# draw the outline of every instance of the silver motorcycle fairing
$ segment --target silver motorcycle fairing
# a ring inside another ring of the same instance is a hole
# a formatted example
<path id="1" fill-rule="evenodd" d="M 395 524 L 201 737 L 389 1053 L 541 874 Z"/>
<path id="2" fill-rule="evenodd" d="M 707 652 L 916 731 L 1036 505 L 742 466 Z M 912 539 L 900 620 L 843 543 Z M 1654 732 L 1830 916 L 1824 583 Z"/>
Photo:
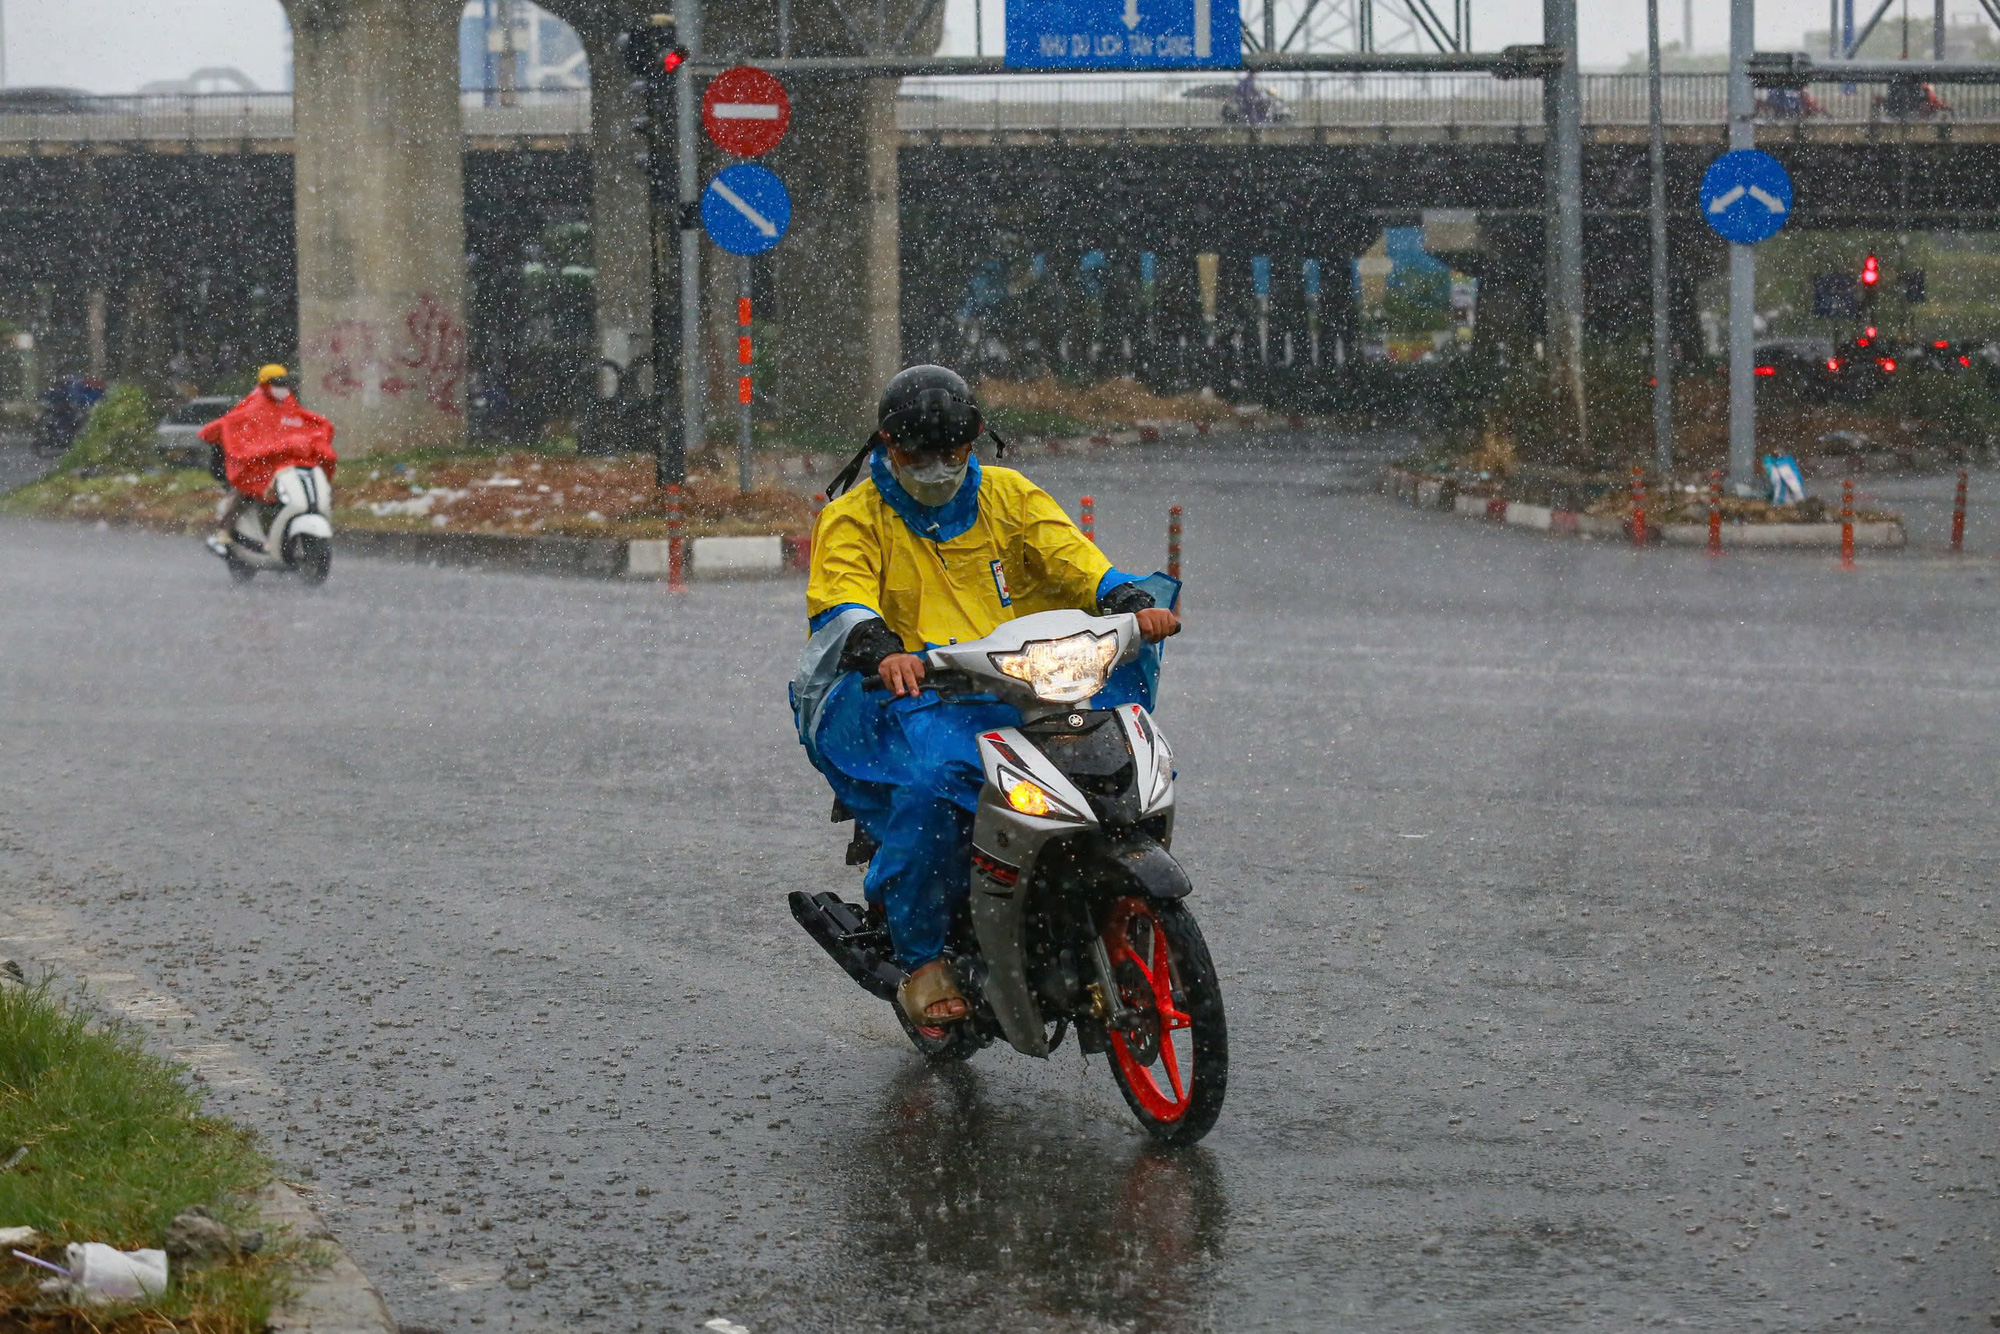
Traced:
<path id="1" fill-rule="evenodd" d="M 1016 728 L 1001 728 L 979 734 L 978 746 L 986 777 L 975 809 L 970 900 L 973 925 L 988 969 L 982 990 L 1010 1044 L 1025 1054 L 1044 1058 L 1048 1053 L 1045 1025 L 1026 975 L 1024 896 L 1033 881 L 1035 858 L 1051 839 L 1098 825 L 1087 798 Z M 1008 788 L 1025 778 L 1043 789 L 1064 818 L 1031 816 L 1015 810 L 1005 798 Z"/>
<path id="2" fill-rule="evenodd" d="M 1150 816 L 1162 810 L 1171 811 L 1174 801 L 1172 757 L 1170 747 L 1149 714 L 1138 704 L 1120 706 L 1115 712 L 1133 755 L 1142 815 Z M 1170 836 L 1160 841 L 1170 845 Z"/>
<path id="3" fill-rule="evenodd" d="M 974 815 L 970 905 L 973 924 L 987 968 L 981 991 L 1011 1045 L 1026 1055 L 1048 1056 L 1046 1025 L 1028 975 L 1025 934 L 1028 892 L 1035 882 L 1039 860 L 1051 844 L 1082 837 L 1105 845 L 1101 851 L 1147 892 L 1170 899 L 1190 892 L 1187 878 L 1169 851 L 1174 813 L 1170 752 L 1148 714 L 1136 704 L 1114 710 L 1132 752 L 1144 815 L 1159 836 L 1134 830 L 1105 831 L 1084 795 L 1019 728 L 1001 728 L 979 734 L 979 749 L 986 776 Z M 1016 811 L 1005 797 L 1010 785 L 1024 777 L 1041 787 L 1058 809 L 1069 808 L 1075 818 L 1039 817 Z"/>

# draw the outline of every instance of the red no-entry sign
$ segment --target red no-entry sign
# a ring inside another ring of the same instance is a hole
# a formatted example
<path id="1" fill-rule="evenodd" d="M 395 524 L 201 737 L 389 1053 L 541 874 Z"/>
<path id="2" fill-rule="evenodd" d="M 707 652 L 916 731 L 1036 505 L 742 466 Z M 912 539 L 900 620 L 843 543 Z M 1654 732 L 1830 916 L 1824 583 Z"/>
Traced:
<path id="1" fill-rule="evenodd" d="M 764 70 L 747 65 L 734 67 L 717 76 L 709 85 L 702 102 L 702 121 L 709 139 L 726 152 L 743 157 L 759 156 L 779 143 L 787 128 L 791 111 L 789 100 L 780 82 Z"/>

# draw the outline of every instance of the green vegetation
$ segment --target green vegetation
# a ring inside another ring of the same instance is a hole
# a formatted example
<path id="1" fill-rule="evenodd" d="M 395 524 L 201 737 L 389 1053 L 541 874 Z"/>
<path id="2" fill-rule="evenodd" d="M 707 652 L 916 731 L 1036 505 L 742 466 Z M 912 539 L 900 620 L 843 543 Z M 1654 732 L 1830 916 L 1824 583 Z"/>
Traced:
<path id="1" fill-rule="evenodd" d="M 207 1205 L 228 1222 L 249 1222 L 241 1197 L 268 1181 L 273 1167 L 246 1130 L 206 1114 L 184 1068 L 148 1053 L 132 1030 L 97 1023 L 87 1011 L 52 997 L 44 984 L 0 987 L 0 1160 L 13 1163 L 0 1176 L 0 1221 L 34 1226 L 46 1241 L 37 1249 L 59 1263 L 64 1243 L 100 1240 L 122 1249 L 159 1246 L 172 1218 L 191 1205 Z M 42 1295 L 30 1267 L 9 1261 L 0 1290 L 0 1324 L 10 1329 L 181 1330 L 215 1334 L 255 1334 L 286 1290 L 286 1266 L 298 1257 L 290 1242 L 268 1245 L 254 1256 L 172 1272 L 167 1293 L 137 1311 L 69 1315 L 54 1298 Z"/>
<path id="2" fill-rule="evenodd" d="M 124 382 L 111 385 L 102 401 L 91 411 L 79 436 L 59 464 L 63 470 L 73 472 L 81 469 L 116 470 L 148 469 L 158 463 L 153 437 L 160 418 L 144 388 Z"/>

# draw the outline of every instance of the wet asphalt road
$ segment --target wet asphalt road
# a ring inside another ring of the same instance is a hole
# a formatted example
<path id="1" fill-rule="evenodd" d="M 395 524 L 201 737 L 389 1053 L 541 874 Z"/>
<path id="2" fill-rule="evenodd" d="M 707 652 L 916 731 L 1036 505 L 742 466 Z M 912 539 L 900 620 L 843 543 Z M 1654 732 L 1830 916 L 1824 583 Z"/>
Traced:
<path id="1" fill-rule="evenodd" d="M 782 703 L 801 628 L 801 585 L 617 586 L 341 559 L 320 594 L 266 578 L 236 591 L 192 540 L 0 524 L 0 907 L 53 907 L 88 946 L 193 1012 L 170 1042 L 229 1041 L 263 1079 L 216 1086 L 221 1107 L 258 1125 L 408 1326 L 540 1330 L 691 1330 L 714 1315 L 776 1330 L 1966 1329 L 2000 1309 L 1994 790 L 2000 772 L 2000 581 L 1993 563 L 1880 557 L 1848 577 L 1819 555 L 1730 556 L 1562 542 L 1399 508 L 1355 489 L 1373 456 L 1302 441 L 1031 464 L 1065 502 L 1090 489 L 1114 560 L 1157 564 L 1168 502 L 1187 506 L 1188 631 L 1172 648 L 1161 715 L 1182 769 L 1177 849 L 1225 983 L 1236 1060 L 1224 1119 L 1201 1149 L 1172 1158 L 1147 1151 L 1101 1064 L 1066 1048 L 1044 1065 L 997 1049 L 941 1076 L 920 1068 L 885 1007 L 850 985 L 787 917 L 785 889 L 857 886 Z"/>

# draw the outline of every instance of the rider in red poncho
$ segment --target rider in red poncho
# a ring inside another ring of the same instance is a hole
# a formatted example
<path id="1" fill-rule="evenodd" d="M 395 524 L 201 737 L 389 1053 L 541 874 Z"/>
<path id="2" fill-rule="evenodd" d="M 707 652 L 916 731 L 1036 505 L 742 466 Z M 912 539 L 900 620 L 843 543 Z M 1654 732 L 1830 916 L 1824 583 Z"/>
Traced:
<path id="1" fill-rule="evenodd" d="M 273 364 L 260 368 L 257 388 L 221 417 L 201 428 L 199 439 L 220 447 L 230 496 L 218 516 L 218 528 L 207 544 L 222 555 L 233 538 L 235 520 L 243 505 L 267 497 L 276 471 L 289 466 L 320 467 L 331 481 L 338 460 L 332 445 L 334 427 L 328 419 L 303 408 L 294 397 L 291 378 L 285 366 Z"/>

